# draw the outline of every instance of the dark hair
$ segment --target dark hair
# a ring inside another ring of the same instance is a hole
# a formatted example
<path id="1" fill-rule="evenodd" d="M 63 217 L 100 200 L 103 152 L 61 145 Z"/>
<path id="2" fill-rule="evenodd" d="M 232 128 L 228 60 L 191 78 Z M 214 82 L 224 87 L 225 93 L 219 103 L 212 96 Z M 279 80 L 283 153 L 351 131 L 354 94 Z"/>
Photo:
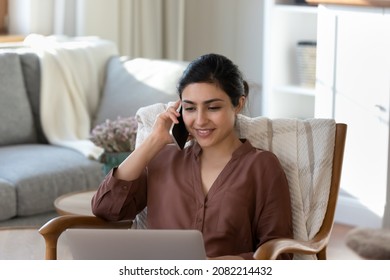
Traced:
<path id="1" fill-rule="evenodd" d="M 180 98 L 182 98 L 182 93 L 186 86 L 193 83 L 211 83 L 221 88 L 230 97 L 232 104 L 236 107 L 239 103 L 240 96 L 247 96 L 249 92 L 249 88 L 247 82 L 243 79 L 243 75 L 237 66 L 229 59 L 225 56 L 211 53 L 203 55 L 192 61 L 185 70 L 178 84 L 178 90 Z"/>

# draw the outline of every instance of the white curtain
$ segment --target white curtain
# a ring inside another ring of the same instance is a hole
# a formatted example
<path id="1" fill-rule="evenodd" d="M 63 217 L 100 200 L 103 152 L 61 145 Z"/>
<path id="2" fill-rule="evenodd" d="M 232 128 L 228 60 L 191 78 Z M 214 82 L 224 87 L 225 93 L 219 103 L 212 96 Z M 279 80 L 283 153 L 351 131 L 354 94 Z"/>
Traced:
<path id="1" fill-rule="evenodd" d="M 126 55 L 135 56 L 156 58 L 183 59 L 184 35 L 184 28 L 185 0 L 120 0 L 120 8 L 121 12 L 120 17 L 120 43 L 119 47 Z"/>
<path id="2" fill-rule="evenodd" d="M 121 54 L 133 57 L 161 58 L 182 60 L 184 44 L 185 0 L 62 0 L 13 0 L 9 2 L 10 25 L 10 33 L 27 35 L 33 33 L 45 35 L 88 36 L 98 36 L 104 39 L 112 40 L 116 43 Z"/>

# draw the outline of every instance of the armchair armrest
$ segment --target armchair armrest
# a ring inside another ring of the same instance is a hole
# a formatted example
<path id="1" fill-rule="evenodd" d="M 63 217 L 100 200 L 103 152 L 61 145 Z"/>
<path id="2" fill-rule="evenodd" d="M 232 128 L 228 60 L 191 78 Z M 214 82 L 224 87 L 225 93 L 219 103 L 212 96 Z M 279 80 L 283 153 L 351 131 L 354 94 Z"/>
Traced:
<path id="1" fill-rule="evenodd" d="M 275 260 L 280 254 L 285 253 L 301 254 L 310 255 L 316 255 L 318 259 L 326 259 L 326 248 L 329 238 L 329 234 L 327 237 L 321 236 L 323 234 L 318 234 L 312 239 L 308 241 L 301 241 L 293 239 L 285 238 L 281 238 L 270 240 L 264 243 L 256 250 L 254 254 L 254 258 L 258 260 Z"/>
<path id="2" fill-rule="evenodd" d="M 69 228 L 130 228 L 132 225 L 132 221 L 125 221 L 109 222 L 95 216 L 79 215 L 65 215 L 63 216 L 55 217 L 42 226 L 39 230 L 39 232 L 45 240 L 45 244 L 46 248 L 45 253 L 45 259 L 49 260 L 53 260 L 57 259 L 57 245 L 58 239 L 65 230 Z"/>

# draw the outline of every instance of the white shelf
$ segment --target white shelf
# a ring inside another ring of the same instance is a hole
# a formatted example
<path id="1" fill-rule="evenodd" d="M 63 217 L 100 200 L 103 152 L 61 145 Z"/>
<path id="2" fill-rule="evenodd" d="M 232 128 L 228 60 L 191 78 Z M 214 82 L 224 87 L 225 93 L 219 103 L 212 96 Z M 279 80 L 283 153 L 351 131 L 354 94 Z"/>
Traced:
<path id="1" fill-rule="evenodd" d="M 316 14 L 317 12 L 317 6 L 313 6 L 297 5 L 275 4 L 275 8 L 279 11 L 294 12 L 301 13 Z"/>
<path id="2" fill-rule="evenodd" d="M 297 53 L 297 43 L 300 41 L 317 41 L 317 15 L 318 7 L 306 5 L 294 5 L 294 0 L 265 0 L 265 5 L 264 30 L 264 47 L 263 60 L 264 64 L 263 75 L 263 88 L 264 92 L 262 109 L 264 115 L 272 117 L 289 117 L 310 118 L 314 116 L 315 94 L 315 89 L 306 87 L 300 86 L 299 69 Z"/>

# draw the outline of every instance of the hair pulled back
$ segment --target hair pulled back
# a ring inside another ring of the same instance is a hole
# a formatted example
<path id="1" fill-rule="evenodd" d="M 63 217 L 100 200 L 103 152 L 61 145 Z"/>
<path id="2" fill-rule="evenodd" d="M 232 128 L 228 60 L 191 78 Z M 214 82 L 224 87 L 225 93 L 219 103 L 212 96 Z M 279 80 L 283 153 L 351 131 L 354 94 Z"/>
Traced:
<path id="1" fill-rule="evenodd" d="M 228 58 L 222 55 L 212 53 L 203 55 L 192 61 L 185 70 L 178 84 L 178 90 L 180 98 L 182 98 L 182 93 L 186 86 L 195 83 L 209 83 L 214 84 L 223 90 L 229 96 L 234 107 L 238 106 L 240 97 L 244 96 L 248 96 L 249 88 L 247 83 L 243 78 L 242 74 L 238 67 Z"/>

